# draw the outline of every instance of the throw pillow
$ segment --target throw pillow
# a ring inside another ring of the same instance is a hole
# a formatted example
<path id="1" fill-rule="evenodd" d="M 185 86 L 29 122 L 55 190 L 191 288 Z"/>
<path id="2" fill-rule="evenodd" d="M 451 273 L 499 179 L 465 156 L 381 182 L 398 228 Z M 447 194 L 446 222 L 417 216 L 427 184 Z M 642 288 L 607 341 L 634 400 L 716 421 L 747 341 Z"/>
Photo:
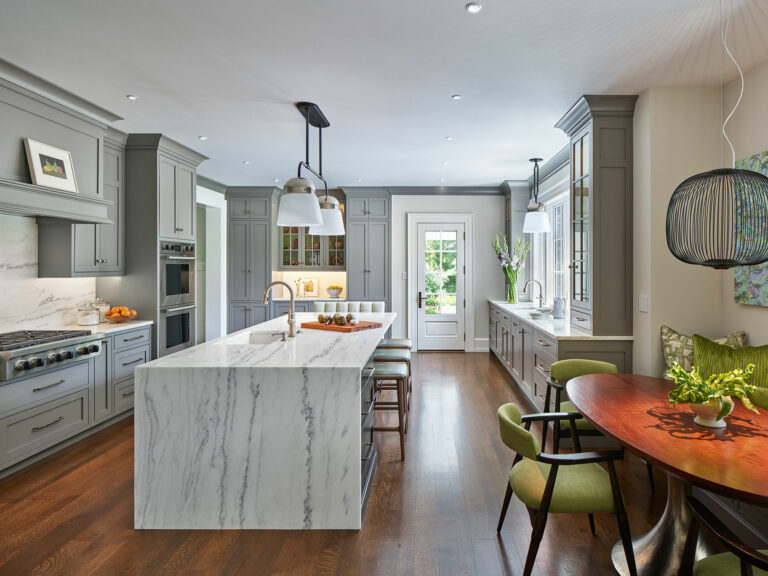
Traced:
<path id="1" fill-rule="evenodd" d="M 713 374 L 719 374 L 739 368 L 744 369 L 749 364 L 755 364 L 755 370 L 749 383 L 760 388 L 757 392 L 750 395 L 751 401 L 757 406 L 768 410 L 768 345 L 757 347 L 752 346 L 736 348 L 714 342 L 698 335 L 693 335 L 694 345 L 695 364 L 704 380 Z"/>
<path id="2" fill-rule="evenodd" d="M 689 372 L 694 364 L 694 344 L 693 337 L 678 332 L 667 326 L 661 326 L 661 337 L 666 367 L 665 374 L 666 370 L 670 369 L 675 361 L 682 366 L 685 370 Z M 730 346 L 735 348 L 739 348 L 743 346 L 746 336 L 745 332 L 739 331 L 717 339 L 713 342 Z"/>

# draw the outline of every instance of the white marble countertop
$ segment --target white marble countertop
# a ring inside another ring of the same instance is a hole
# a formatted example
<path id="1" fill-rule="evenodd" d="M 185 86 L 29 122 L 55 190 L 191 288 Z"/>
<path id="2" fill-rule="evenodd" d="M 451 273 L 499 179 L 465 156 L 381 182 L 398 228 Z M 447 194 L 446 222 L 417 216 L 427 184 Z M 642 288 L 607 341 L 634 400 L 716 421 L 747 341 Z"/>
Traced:
<path id="1" fill-rule="evenodd" d="M 303 330 L 294 338 L 288 338 L 285 342 L 278 340 L 265 344 L 251 343 L 251 334 L 261 335 L 287 331 L 286 315 L 167 356 L 137 367 L 137 371 L 163 368 L 362 368 L 395 318 L 396 313 L 367 313 L 356 315 L 357 319 L 382 323 L 382 328 L 346 333 L 309 329 Z M 298 323 L 316 320 L 316 315 L 312 313 L 296 313 Z"/>
<path id="2" fill-rule="evenodd" d="M 309 301 L 321 301 L 328 302 L 326 301 L 337 302 L 345 302 L 347 298 L 314 297 L 296 297 L 295 300 L 296 302 Z M 277 301 L 288 301 L 291 299 L 287 296 L 273 297 L 272 300 Z"/>
<path id="3" fill-rule="evenodd" d="M 553 319 L 552 317 L 536 319 L 531 318 L 528 312 L 534 308 L 533 304 L 527 302 L 515 304 L 510 304 L 504 301 L 493 300 L 489 299 L 489 303 L 494 305 L 514 315 L 518 318 L 539 329 L 557 340 L 588 340 L 597 341 L 601 340 L 620 341 L 630 341 L 634 340 L 633 336 L 594 336 L 588 332 L 572 325 L 569 318 L 561 319 Z"/>
<path id="4" fill-rule="evenodd" d="M 50 330 L 89 330 L 94 334 L 100 334 L 107 335 L 152 325 L 154 321 L 148 320 L 134 320 L 121 323 L 114 323 L 104 322 L 97 325 L 87 326 L 83 326 L 75 324 L 53 324 L 44 328 Z M 19 330 L 19 326 L 4 328 L 0 325 L 0 332 Z"/>

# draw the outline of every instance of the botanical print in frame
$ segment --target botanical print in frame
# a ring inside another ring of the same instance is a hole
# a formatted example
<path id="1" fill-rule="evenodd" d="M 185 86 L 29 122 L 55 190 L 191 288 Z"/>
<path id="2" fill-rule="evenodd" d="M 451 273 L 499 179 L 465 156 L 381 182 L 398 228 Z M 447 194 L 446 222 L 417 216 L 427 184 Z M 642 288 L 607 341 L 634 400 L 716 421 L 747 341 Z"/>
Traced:
<path id="1" fill-rule="evenodd" d="M 78 192 L 72 160 L 70 152 L 26 138 L 24 141 L 28 162 L 33 184 L 71 192 Z"/>
<path id="2" fill-rule="evenodd" d="M 751 267 L 736 267 L 734 274 L 734 298 L 736 303 L 757 306 L 768 306 L 768 262 L 760 265 Z M 738 161 L 735 168 L 755 171 L 768 176 L 768 151 Z"/>
<path id="3" fill-rule="evenodd" d="M 310 296 L 315 297 L 319 296 L 319 284 L 318 279 L 314 278 L 302 278 L 301 280 L 303 292 L 303 296 Z"/>

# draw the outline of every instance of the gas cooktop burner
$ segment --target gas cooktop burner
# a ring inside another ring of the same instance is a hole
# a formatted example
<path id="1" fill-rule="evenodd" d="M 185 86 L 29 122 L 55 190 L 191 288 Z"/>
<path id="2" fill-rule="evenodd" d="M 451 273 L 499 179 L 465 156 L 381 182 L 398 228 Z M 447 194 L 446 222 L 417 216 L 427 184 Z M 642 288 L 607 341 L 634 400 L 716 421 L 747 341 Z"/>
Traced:
<path id="1" fill-rule="evenodd" d="M 91 330 L 46 330 L 26 331 L 22 330 L 0 334 L 0 351 L 4 351 L 13 350 L 66 339 L 90 335 Z"/>

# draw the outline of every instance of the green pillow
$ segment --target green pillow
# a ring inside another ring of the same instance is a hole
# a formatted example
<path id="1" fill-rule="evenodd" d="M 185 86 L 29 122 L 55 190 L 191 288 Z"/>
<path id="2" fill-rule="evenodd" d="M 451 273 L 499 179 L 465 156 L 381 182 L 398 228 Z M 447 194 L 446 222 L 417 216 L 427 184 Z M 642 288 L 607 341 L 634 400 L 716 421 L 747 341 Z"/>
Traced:
<path id="1" fill-rule="evenodd" d="M 690 372 L 694 363 L 694 346 L 693 337 L 678 332 L 666 326 L 661 326 L 661 337 L 666 367 L 665 374 L 672 366 L 675 361 L 682 366 L 684 370 Z M 732 347 L 742 347 L 744 343 L 746 335 L 744 331 L 738 331 L 713 341 L 719 344 L 726 344 Z"/>
<path id="2" fill-rule="evenodd" d="M 756 393 L 750 395 L 751 401 L 757 406 L 768 410 L 768 345 L 757 347 L 752 346 L 736 348 L 714 342 L 699 335 L 694 335 L 694 353 L 697 367 L 701 376 L 705 379 L 712 375 L 727 372 L 739 368 L 744 369 L 749 364 L 755 364 L 755 370 L 749 383 L 760 388 Z"/>

